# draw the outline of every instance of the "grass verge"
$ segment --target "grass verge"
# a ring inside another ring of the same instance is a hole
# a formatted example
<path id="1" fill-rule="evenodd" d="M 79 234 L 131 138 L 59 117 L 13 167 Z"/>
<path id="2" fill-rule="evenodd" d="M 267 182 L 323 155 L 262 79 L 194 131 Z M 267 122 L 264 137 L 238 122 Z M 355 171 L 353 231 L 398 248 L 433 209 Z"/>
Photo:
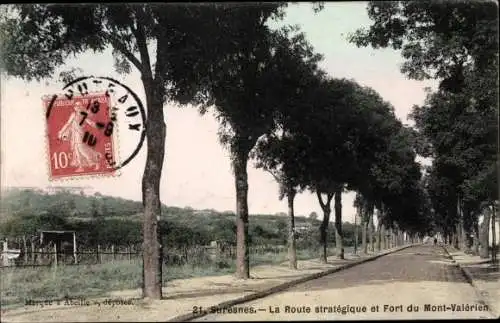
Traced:
<path id="1" fill-rule="evenodd" d="M 28 300 L 59 299 L 66 297 L 98 297 L 105 296 L 112 291 L 141 288 L 142 276 L 142 260 L 126 260 L 101 264 L 70 266 L 22 268 L 17 267 L 1 268 L 0 292 L 1 306 L 7 308 L 22 306 Z M 235 273 L 235 259 L 227 259 L 203 264 L 187 264 L 179 266 L 163 266 L 163 283 L 173 280 L 197 277 L 223 275 Z M 287 252 L 270 253 L 256 254 L 250 256 L 250 266 L 278 264 L 287 261 Z M 297 260 L 313 259 L 319 257 L 317 250 L 304 249 L 297 251 Z"/>

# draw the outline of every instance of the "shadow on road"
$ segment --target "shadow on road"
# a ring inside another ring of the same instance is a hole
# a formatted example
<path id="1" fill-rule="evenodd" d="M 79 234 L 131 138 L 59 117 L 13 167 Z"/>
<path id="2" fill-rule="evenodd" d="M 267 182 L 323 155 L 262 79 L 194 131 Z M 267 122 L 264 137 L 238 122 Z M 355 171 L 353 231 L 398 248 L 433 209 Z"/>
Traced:
<path id="1" fill-rule="evenodd" d="M 204 290 L 196 290 L 184 292 L 167 296 L 162 298 L 164 300 L 181 299 L 190 298 L 194 298 L 208 296 L 228 294 L 237 293 L 256 292 L 255 288 L 243 287 L 239 287 L 237 288 L 233 287 L 231 288 L 224 288 Z"/>
<path id="2" fill-rule="evenodd" d="M 285 279 L 298 279 L 304 277 L 304 273 L 299 269 L 296 274 L 285 273 L 270 277 L 252 277 L 247 281 L 242 280 L 240 285 L 236 286 L 232 283 L 212 283 L 213 287 L 206 289 L 196 289 L 184 291 L 168 295 L 163 297 L 164 300 L 191 298 L 238 293 L 253 293 L 261 291 L 264 288 L 268 288 L 273 281 Z M 328 264 L 333 268 L 336 266 L 351 263 L 359 260 L 360 259 L 346 259 L 342 260 L 338 259 L 329 259 Z M 307 266 L 307 270 L 325 270 L 324 266 L 319 265 L 317 266 Z M 281 265 L 285 268 L 288 268 L 288 262 L 285 262 Z M 251 283 L 259 280 L 259 283 Z"/>
<path id="3" fill-rule="evenodd" d="M 294 291 L 306 291 L 348 288 L 365 285 L 373 285 L 400 282 L 407 282 L 409 283 L 426 281 L 431 282 L 443 282 L 466 283 L 467 282 L 460 270 L 449 258 L 440 246 L 425 246 L 412 247 L 351 268 L 347 270 L 338 272 L 315 280 L 303 283 L 294 287 Z"/>
<path id="4" fill-rule="evenodd" d="M 472 276 L 476 279 L 487 281 L 498 281 L 500 278 L 500 272 L 498 267 L 490 263 L 485 263 L 483 264 L 475 264 L 461 265 L 465 268 L 470 272 Z"/>
<path id="5" fill-rule="evenodd" d="M 421 281 L 454 282 L 467 283 L 460 271 L 441 247 L 427 245 L 405 249 L 377 259 L 318 279 L 303 283 L 291 288 L 295 290 L 319 290 L 337 288 L 348 288 L 363 285 L 372 285 L 399 282 L 417 282 Z M 255 277 L 241 283 L 238 287 L 231 283 L 214 283 L 213 288 L 205 289 L 187 290 L 164 297 L 164 299 L 177 299 L 190 298 L 237 293 L 251 293 L 260 291 L 267 286 L 274 280 L 286 278 L 291 279 L 303 277 L 299 270 L 296 274 L 286 274 L 275 277 Z M 477 270 L 490 280 L 498 279 L 498 273 L 491 273 L 488 268 L 474 267 L 470 270 Z M 335 259 L 329 260 L 328 265 L 339 265 L 353 262 L 357 259 L 339 260 Z M 318 265 L 317 267 L 308 267 L 308 269 L 326 269 Z M 252 282 L 261 281 L 257 284 Z"/>

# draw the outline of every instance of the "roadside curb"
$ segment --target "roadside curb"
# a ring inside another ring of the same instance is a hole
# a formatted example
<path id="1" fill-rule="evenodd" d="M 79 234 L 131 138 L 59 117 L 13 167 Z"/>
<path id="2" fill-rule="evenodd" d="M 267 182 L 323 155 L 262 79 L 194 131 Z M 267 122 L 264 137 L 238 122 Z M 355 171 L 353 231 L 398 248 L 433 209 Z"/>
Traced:
<path id="1" fill-rule="evenodd" d="M 498 308 L 494 305 L 483 295 L 488 293 L 480 288 L 475 282 L 473 276 L 468 269 L 463 266 L 457 261 L 455 259 L 444 245 L 442 247 L 445 251 L 450 259 L 451 259 L 453 264 L 460 269 L 466 280 L 475 290 L 479 300 L 481 304 L 488 306 L 490 312 L 494 317 L 498 317 L 500 312 Z"/>
<path id="2" fill-rule="evenodd" d="M 210 307 L 210 309 L 222 309 L 268 296 L 268 295 L 282 291 L 291 287 L 307 281 L 316 279 L 330 274 L 350 268 L 363 263 L 369 262 L 389 254 L 415 246 L 419 245 L 421 244 L 410 244 L 402 247 L 394 248 L 373 256 L 324 271 L 312 274 L 290 281 L 282 283 L 265 290 L 224 302 L 218 304 Z M 191 313 L 180 315 L 166 321 L 167 322 L 184 322 L 210 314 L 207 310 L 200 313 Z"/>

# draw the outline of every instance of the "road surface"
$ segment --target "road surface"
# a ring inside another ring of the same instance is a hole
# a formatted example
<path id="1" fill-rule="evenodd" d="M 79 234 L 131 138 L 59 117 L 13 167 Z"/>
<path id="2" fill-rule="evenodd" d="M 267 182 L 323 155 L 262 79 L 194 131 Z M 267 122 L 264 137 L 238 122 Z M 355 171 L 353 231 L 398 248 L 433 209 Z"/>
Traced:
<path id="1" fill-rule="evenodd" d="M 481 303 L 474 288 L 468 284 L 458 268 L 454 266 L 441 246 L 423 245 L 406 249 L 348 269 L 301 284 L 279 293 L 260 299 L 232 307 L 222 312 L 214 313 L 208 308 L 210 314 L 196 319 L 196 321 L 285 320 L 345 320 L 378 319 L 382 320 L 399 319 L 429 319 L 494 318 L 485 305 Z"/>

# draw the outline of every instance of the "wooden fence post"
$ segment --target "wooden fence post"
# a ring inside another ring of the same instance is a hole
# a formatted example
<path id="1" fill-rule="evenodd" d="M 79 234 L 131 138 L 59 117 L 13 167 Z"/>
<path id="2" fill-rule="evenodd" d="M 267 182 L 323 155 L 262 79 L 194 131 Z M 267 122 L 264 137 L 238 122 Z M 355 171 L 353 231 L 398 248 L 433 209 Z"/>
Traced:
<path id="1" fill-rule="evenodd" d="M 73 247 L 74 263 L 77 264 L 78 262 L 77 258 L 77 254 L 76 237 L 76 232 L 73 232 Z"/>
<path id="2" fill-rule="evenodd" d="M 7 266 L 9 265 L 8 256 L 8 241 L 6 238 L 4 242 L 3 240 L 2 257 L 3 262 L 2 264 L 3 266 Z"/>
<path id="3" fill-rule="evenodd" d="M 98 243 L 97 247 L 97 251 L 96 253 L 97 259 L 97 263 L 99 264 L 101 263 L 100 254 L 100 246 Z"/>
<path id="4" fill-rule="evenodd" d="M 38 262 L 39 264 L 43 264 L 44 254 L 43 249 L 40 245 L 40 248 L 38 250 L 39 254 L 38 252 Z"/>
<path id="5" fill-rule="evenodd" d="M 115 261 L 115 248 L 114 244 L 112 244 L 111 249 L 112 256 L 112 260 Z"/>
<path id="6" fill-rule="evenodd" d="M 54 243 L 54 258 L 55 262 L 54 263 L 57 268 L 58 262 L 58 256 L 57 243 Z"/>
<path id="7" fill-rule="evenodd" d="M 32 238 L 30 238 L 30 252 L 31 264 L 34 265 L 35 263 L 35 247 L 34 242 Z"/>
<path id="8" fill-rule="evenodd" d="M 23 257 L 24 264 L 25 266 L 28 262 L 28 255 L 27 244 L 26 237 L 24 234 L 22 237 L 23 243 L 24 253 Z"/>

